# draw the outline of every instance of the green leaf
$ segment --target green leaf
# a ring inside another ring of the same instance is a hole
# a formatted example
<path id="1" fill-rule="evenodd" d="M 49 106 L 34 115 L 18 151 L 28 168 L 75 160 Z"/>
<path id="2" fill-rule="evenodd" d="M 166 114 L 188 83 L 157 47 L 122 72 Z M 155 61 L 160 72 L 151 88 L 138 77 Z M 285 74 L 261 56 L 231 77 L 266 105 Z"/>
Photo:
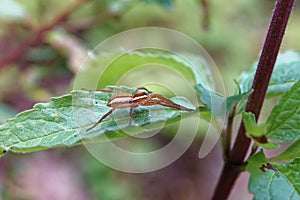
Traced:
<path id="1" fill-rule="evenodd" d="M 255 115 L 253 113 L 249 112 L 243 112 L 243 122 L 245 126 L 246 132 L 247 130 L 247 136 L 252 137 L 252 136 L 257 137 L 263 136 L 266 132 L 266 128 L 265 125 L 258 125 L 256 122 Z"/>
<path id="2" fill-rule="evenodd" d="M 240 102 L 246 99 L 251 94 L 252 90 L 249 91 L 244 93 L 232 96 L 226 98 L 220 94 L 217 93 L 213 91 L 207 89 L 201 84 L 196 84 L 196 89 L 199 93 L 200 99 L 205 106 L 206 106 L 208 110 L 212 112 L 214 116 L 222 116 L 231 112 L 234 107 L 235 106 Z"/>
<path id="3" fill-rule="evenodd" d="M 234 107 L 235 106 L 239 103 L 245 101 L 253 91 L 254 90 L 250 90 L 247 92 L 243 93 L 228 97 L 226 100 L 226 104 L 227 112 L 230 113 Z"/>
<path id="4" fill-rule="evenodd" d="M 261 170 L 259 169 L 263 164 L 268 163 L 268 161 L 264 154 L 262 150 L 257 153 L 253 155 L 248 159 L 246 169 L 248 171 L 252 174 L 250 175 L 256 175 L 254 176 L 261 174 Z"/>
<path id="5" fill-rule="evenodd" d="M 156 129 L 181 119 L 182 113 L 186 116 L 195 112 L 186 112 L 162 106 L 141 106 L 134 109 L 133 118 L 133 124 L 129 127 L 129 108 L 117 109 L 97 126 L 89 131 L 86 130 L 93 125 L 106 113 L 111 109 L 105 104 L 116 94 L 112 92 L 91 91 L 79 90 L 63 96 L 52 98 L 49 103 L 39 103 L 35 105 L 33 109 L 21 113 L 0 126 L 0 148 L 6 151 L 19 152 L 30 152 L 60 146 L 72 146 L 80 143 L 81 139 L 91 141 L 101 140 L 104 134 L 110 139 L 124 137 L 130 134 L 135 134 Z M 135 88 L 121 87 L 108 87 L 107 89 L 117 90 L 121 92 L 134 93 Z M 172 98 L 173 101 L 187 107 L 193 107 L 187 100 L 180 98 Z"/>
<path id="6" fill-rule="evenodd" d="M 300 53 L 293 51 L 287 51 L 287 52 L 279 54 L 277 58 L 268 89 L 267 93 L 267 97 L 278 96 L 287 91 L 294 85 L 294 83 L 298 81 L 300 76 L 300 69 L 299 71 L 300 63 Z M 252 85 L 253 80 L 257 65 L 256 61 L 249 72 L 242 73 L 238 79 L 240 86 L 242 92 L 246 92 L 250 90 Z"/>
<path id="7" fill-rule="evenodd" d="M 265 124 L 261 125 L 258 125 L 256 122 L 255 116 L 253 113 L 249 112 L 243 112 L 243 121 L 246 131 L 246 136 L 250 138 L 258 145 L 268 149 L 277 148 L 279 145 L 273 143 L 269 143 L 267 140 L 266 133 L 266 126 Z"/>
<path id="8" fill-rule="evenodd" d="M 284 151 L 280 154 L 279 155 L 269 159 L 272 161 L 288 161 L 292 160 L 296 158 L 300 158 L 300 140 L 297 141 L 291 145 Z"/>
<path id="9" fill-rule="evenodd" d="M 154 79 L 157 82 L 169 83 L 174 86 L 174 82 L 178 83 L 176 86 L 177 88 L 181 86 L 179 81 L 182 79 L 178 75 L 182 76 L 186 80 L 193 86 L 199 83 L 212 88 L 212 80 L 210 71 L 201 57 L 191 54 L 185 54 L 177 55 L 161 51 L 157 52 L 152 52 L 129 52 L 110 54 L 102 54 L 94 59 L 86 62 L 82 70 L 76 77 L 74 88 L 78 89 L 85 88 L 95 88 L 95 84 L 99 88 L 103 88 L 107 85 L 117 85 L 127 72 L 135 70 L 134 76 L 123 81 L 122 84 L 127 85 L 132 85 L 133 83 L 137 86 L 140 86 L 143 81 L 153 82 Z"/>
<path id="10" fill-rule="evenodd" d="M 299 177 L 300 169 L 300 159 L 296 159 L 289 163 L 285 164 L 279 164 L 269 163 L 267 159 L 264 156 L 262 151 L 249 158 L 247 168 L 246 168 L 251 174 L 248 187 L 250 192 L 254 193 L 254 199 L 268 199 L 277 200 L 287 199 L 296 200 L 300 199 L 300 175 Z M 264 164 L 264 166 L 268 165 L 272 168 L 265 168 L 262 170 Z"/>
<path id="11" fill-rule="evenodd" d="M 243 112 L 243 121 L 246 129 L 247 135 L 247 136 L 252 137 L 252 136 L 257 137 L 263 136 L 266 132 L 266 127 L 263 125 L 258 125 L 256 122 L 254 114 L 250 112 Z"/>
<path id="12" fill-rule="evenodd" d="M 300 117 L 300 81 L 299 81 L 283 96 L 282 96 L 276 106 L 272 110 L 270 115 L 267 120 L 267 134 L 269 139 L 280 142 L 295 141 L 300 139 L 300 123 L 299 125 Z"/>
<path id="13" fill-rule="evenodd" d="M 224 116 L 226 113 L 226 104 L 225 106 L 226 101 L 225 97 L 213 91 L 207 89 L 201 84 L 197 84 L 196 86 L 196 90 L 199 92 L 201 101 L 206 107 L 209 111 L 211 111 L 214 116 Z"/>

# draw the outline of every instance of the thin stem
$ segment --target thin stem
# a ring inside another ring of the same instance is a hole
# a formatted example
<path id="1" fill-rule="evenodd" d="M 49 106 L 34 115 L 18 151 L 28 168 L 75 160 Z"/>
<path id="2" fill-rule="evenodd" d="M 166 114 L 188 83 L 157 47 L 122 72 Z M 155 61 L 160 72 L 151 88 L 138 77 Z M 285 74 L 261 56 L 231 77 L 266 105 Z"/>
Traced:
<path id="1" fill-rule="evenodd" d="M 253 112 L 257 120 L 258 119 L 268 86 L 276 60 L 283 37 L 290 14 L 293 6 L 294 0 L 278 0 L 276 4 L 272 19 L 270 24 L 266 38 L 260 58 L 254 79 L 252 87 L 254 91 L 249 97 L 247 103 L 245 111 Z M 212 199 L 227 199 L 229 195 L 234 183 L 240 173 L 241 172 L 230 166 L 242 165 L 246 156 L 248 151 L 251 144 L 251 140 L 245 136 L 245 128 L 243 122 L 241 123 L 236 140 L 232 149 L 230 152 L 227 163 L 225 163 L 223 170 L 216 188 Z"/>
<path id="2" fill-rule="evenodd" d="M 231 164 L 225 163 L 225 164 L 220 175 L 218 184 L 214 192 L 214 194 L 212 198 L 212 200 L 218 200 L 223 199 L 225 200 L 229 196 L 231 189 L 233 186 L 233 184 L 240 173 L 240 171 L 236 169 L 233 168 Z M 221 183 L 222 183 L 222 185 L 218 185 Z"/>
<path id="3" fill-rule="evenodd" d="M 231 145 L 232 135 L 232 131 L 234 119 L 236 108 L 236 107 L 235 105 L 231 113 L 229 114 L 227 123 L 225 139 L 225 149 L 224 153 L 225 153 L 227 159 L 228 159 L 230 151 Z"/>

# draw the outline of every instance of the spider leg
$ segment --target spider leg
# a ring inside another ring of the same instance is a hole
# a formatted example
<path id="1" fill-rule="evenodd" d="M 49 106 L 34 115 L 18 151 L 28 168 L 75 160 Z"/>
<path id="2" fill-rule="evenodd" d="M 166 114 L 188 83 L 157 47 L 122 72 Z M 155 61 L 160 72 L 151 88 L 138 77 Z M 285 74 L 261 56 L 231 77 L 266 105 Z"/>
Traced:
<path id="1" fill-rule="evenodd" d="M 194 111 L 194 109 L 188 108 L 180 105 L 173 102 L 172 103 L 172 104 L 164 102 L 158 102 L 158 104 L 166 107 L 169 107 L 185 111 Z"/>
<path id="2" fill-rule="evenodd" d="M 138 107 L 140 105 L 137 103 L 133 103 L 130 107 L 130 120 L 129 125 L 131 125 L 133 120 L 133 112 L 134 108 Z"/>
<path id="3" fill-rule="evenodd" d="M 117 108 L 112 108 L 112 109 L 103 115 L 94 125 L 87 129 L 87 131 L 89 131 L 94 128 L 100 123 L 103 121 L 101 120 L 103 120 L 115 110 Z"/>
<path id="4" fill-rule="evenodd" d="M 146 107 L 148 105 L 159 105 L 167 107 L 169 107 L 185 111 L 194 111 L 194 109 L 187 108 L 178 104 L 177 104 L 165 97 L 161 95 L 157 94 L 150 94 L 152 95 L 148 95 L 152 98 L 145 103 Z"/>
<path id="5" fill-rule="evenodd" d="M 130 109 L 130 118 L 129 127 L 132 123 L 133 119 L 133 112 L 134 106 L 131 106 Z"/>

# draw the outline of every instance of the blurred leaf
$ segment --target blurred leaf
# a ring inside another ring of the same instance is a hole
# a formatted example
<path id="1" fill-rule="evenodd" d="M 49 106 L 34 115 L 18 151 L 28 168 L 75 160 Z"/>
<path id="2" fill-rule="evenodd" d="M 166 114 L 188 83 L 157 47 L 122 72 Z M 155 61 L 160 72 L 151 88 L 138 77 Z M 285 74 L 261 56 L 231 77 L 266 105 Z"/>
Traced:
<path id="1" fill-rule="evenodd" d="M 86 55 L 86 51 L 87 51 L 83 44 L 75 37 L 66 31 L 60 30 L 53 30 L 47 34 L 47 42 L 58 50 L 68 55 L 68 66 L 72 72 L 77 73 L 82 62 L 85 59 Z M 49 57 L 49 53 L 47 51 L 48 55 Z M 44 54 L 46 53 L 45 51 Z"/>
<path id="2" fill-rule="evenodd" d="M 5 95 L 11 91 L 19 90 L 18 89 L 23 86 L 20 83 L 20 77 L 22 73 L 18 67 L 14 65 L 10 65 L 9 67 L 4 70 L 3 69 L 0 73 L 0 99 L 6 98 L 5 97 Z"/>
<path id="3" fill-rule="evenodd" d="M 33 0 L 29 1 L 18 1 L 26 11 L 27 16 L 25 17 L 30 20 L 30 25 L 33 26 L 39 27 L 43 27 L 47 24 L 52 23 L 57 17 L 63 13 L 70 11 L 74 8 L 75 8 L 74 5 L 78 3 L 80 4 L 84 2 L 84 1 L 65 0 L 65 1 L 54 0 L 50 1 L 42 0 Z"/>
<path id="4" fill-rule="evenodd" d="M 267 120 L 267 134 L 269 139 L 280 142 L 295 141 L 300 139 L 300 133 L 299 135 L 300 127 L 299 123 L 300 119 L 300 81 L 298 81 L 293 87 L 280 98 L 278 103 L 272 110 L 270 115 Z"/>
<path id="5" fill-rule="evenodd" d="M 98 199 L 100 198 L 106 200 L 117 200 L 124 199 L 124 196 L 130 200 L 141 199 L 138 191 L 142 189 L 140 184 L 135 182 L 130 179 L 123 178 L 119 176 L 116 170 L 111 170 L 111 168 L 106 166 L 99 163 L 99 161 L 89 154 L 86 154 L 81 161 L 81 165 L 80 168 L 85 178 L 85 186 L 87 187 L 94 198 L 90 199 Z M 113 187 L 117 185 L 119 187 Z M 101 185 L 101 187 L 98 186 Z"/>
<path id="6" fill-rule="evenodd" d="M 160 78 L 164 80 L 170 78 L 164 73 L 162 73 L 164 69 L 162 66 L 171 70 L 182 76 L 192 85 L 199 83 L 209 87 L 213 87 L 211 76 L 209 69 L 206 65 L 202 58 L 196 55 L 188 54 L 176 55 L 165 52 L 127 52 L 125 53 L 118 53 L 112 54 L 108 53 L 98 56 L 84 65 L 81 72 L 77 74 L 76 81 L 80 81 L 79 85 L 76 89 L 85 88 L 94 88 L 96 83 L 98 84 L 97 88 L 102 88 L 108 85 L 114 85 L 118 84 L 120 79 L 129 71 L 146 65 L 159 66 L 159 70 L 153 70 L 147 74 L 143 71 L 140 76 L 132 78 L 130 83 L 124 85 L 129 85 L 131 84 L 136 85 L 140 80 L 145 79 L 152 75 L 156 78 Z M 180 85 L 176 86 L 180 88 Z"/>
<path id="7" fill-rule="evenodd" d="M 279 164 L 269 163 L 265 157 L 262 151 L 250 157 L 248 161 L 247 169 L 251 174 L 248 187 L 250 192 L 254 193 L 254 199 L 270 199 L 274 200 L 291 199 L 296 200 L 300 199 L 300 175 L 299 177 L 300 169 L 300 159 L 296 159 L 289 163 L 285 164 Z"/>
<path id="8" fill-rule="evenodd" d="M 20 113 L 14 118 L 9 120 L 0 126 L 0 148 L 16 152 L 30 152 L 60 146 L 72 146 L 80 143 L 81 138 L 91 141 L 101 140 L 102 137 L 95 139 L 95 137 L 105 134 L 110 139 L 128 136 L 128 134 L 136 134 L 162 127 L 162 123 L 171 123 L 180 120 L 183 113 L 190 115 L 195 112 L 184 112 L 174 109 L 161 106 L 143 106 L 134 109 L 133 121 L 133 125 L 129 126 L 129 109 L 117 109 L 113 114 L 108 116 L 103 122 L 91 130 L 87 131 L 94 124 L 106 113 L 111 109 L 105 104 L 116 94 L 111 92 L 92 91 L 79 91 L 74 91 L 70 94 L 59 97 L 52 98 L 50 103 L 39 103 L 35 105 L 33 109 Z M 118 87 L 109 87 L 108 89 L 118 90 L 119 92 L 133 93 L 136 88 Z M 185 101 L 185 105 L 192 105 Z M 180 103 L 184 102 L 182 99 Z"/>
<path id="9" fill-rule="evenodd" d="M 18 2 L 14 0 L 1 0 L 0 3 L 0 20 L 4 20 L 16 18 L 16 19 L 25 18 L 26 13 L 25 10 L 22 5 Z"/>
<path id="10" fill-rule="evenodd" d="M 16 116 L 16 111 L 10 107 L 4 104 L 0 103 L 0 124 L 4 123 L 7 119 L 13 117 L 15 114 Z"/>
<path id="11" fill-rule="evenodd" d="M 171 10 L 174 6 L 174 0 L 139 0 L 146 3 L 153 3 L 157 4 L 161 6 L 167 10 Z"/>
<path id="12" fill-rule="evenodd" d="M 115 13 L 121 13 L 126 11 L 134 5 L 134 0 L 127 0 L 123 1 L 115 0 L 109 0 L 109 5 L 108 5 L 110 10 Z"/>
<path id="13" fill-rule="evenodd" d="M 253 91 L 254 90 L 250 90 L 247 92 L 243 93 L 228 97 L 226 100 L 226 108 L 228 113 L 230 113 L 234 107 L 235 106 L 239 103 L 242 102 L 248 98 L 249 96 Z"/>
<path id="14" fill-rule="evenodd" d="M 292 160 L 296 158 L 300 158 L 300 140 L 297 141 L 288 147 L 287 149 L 277 156 L 274 157 L 269 160 L 273 161 L 288 161 Z"/>
<path id="15" fill-rule="evenodd" d="M 298 81 L 300 76 L 300 53 L 293 51 L 287 51 L 287 52 L 279 54 L 277 58 L 268 89 L 267 93 L 267 97 L 278 96 L 287 91 L 292 87 L 294 83 Z M 242 92 L 246 92 L 250 90 L 252 85 L 253 80 L 257 65 L 257 61 L 252 67 L 250 71 L 242 73 L 238 79 L 240 86 Z"/>

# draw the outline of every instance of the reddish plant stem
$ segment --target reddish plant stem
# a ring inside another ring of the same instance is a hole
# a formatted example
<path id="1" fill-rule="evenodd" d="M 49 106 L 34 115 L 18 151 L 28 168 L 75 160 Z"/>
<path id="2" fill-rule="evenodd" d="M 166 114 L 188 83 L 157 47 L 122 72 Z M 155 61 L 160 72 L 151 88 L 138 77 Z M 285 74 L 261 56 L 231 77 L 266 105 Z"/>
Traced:
<path id="1" fill-rule="evenodd" d="M 263 49 L 258 65 L 252 87 L 254 91 L 249 97 L 245 110 L 247 112 L 252 112 L 255 116 L 257 121 L 259 116 L 272 73 L 281 44 L 287 24 L 292 8 L 294 0 L 278 0 L 276 6 L 271 22 L 267 36 L 264 44 Z M 229 156 L 229 162 L 235 164 L 242 164 L 246 155 L 251 142 L 249 138 L 246 137 L 245 133 L 245 129 L 243 123 L 241 123 L 237 138 L 232 150 Z"/>
<path id="2" fill-rule="evenodd" d="M 258 64 L 252 87 L 254 91 L 249 97 L 246 106 L 245 111 L 254 113 L 256 119 L 258 119 L 263 103 L 268 86 L 276 60 L 280 47 L 287 24 L 291 11 L 293 6 L 294 0 L 278 0 L 276 4 L 272 19 L 270 24 L 266 38 L 260 58 Z M 232 166 L 238 166 L 242 165 L 246 156 L 248 151 L 251 144 L 251 140 L 245 136 L 245 127 L 242 121 L 234 145 L 228 156 L 228 160 L 226 161 L 212 199 L 227 199 L 235 181 L 239 175 L 240 170 Z"/>
<path id="3" fill-rule="evenodd" d="M 67 19 L 67 17 L 71 14 L 74 9 L 78 8 L 81 4 L 85 2 L 87 0 L 79 0 L 74 3 L 74 4 L 67 8 L 64 12 L 59 15 L 49 24 L 37 30 L 31 35 L 34 35 L 18 47 L 7 53 L 0 61 L 0 68 L 4 67 L 13 62 L 17 60 L 26 54 L 28 50 L 29 49 L 43 42 L 43 38 L 47 32 Z"/>

